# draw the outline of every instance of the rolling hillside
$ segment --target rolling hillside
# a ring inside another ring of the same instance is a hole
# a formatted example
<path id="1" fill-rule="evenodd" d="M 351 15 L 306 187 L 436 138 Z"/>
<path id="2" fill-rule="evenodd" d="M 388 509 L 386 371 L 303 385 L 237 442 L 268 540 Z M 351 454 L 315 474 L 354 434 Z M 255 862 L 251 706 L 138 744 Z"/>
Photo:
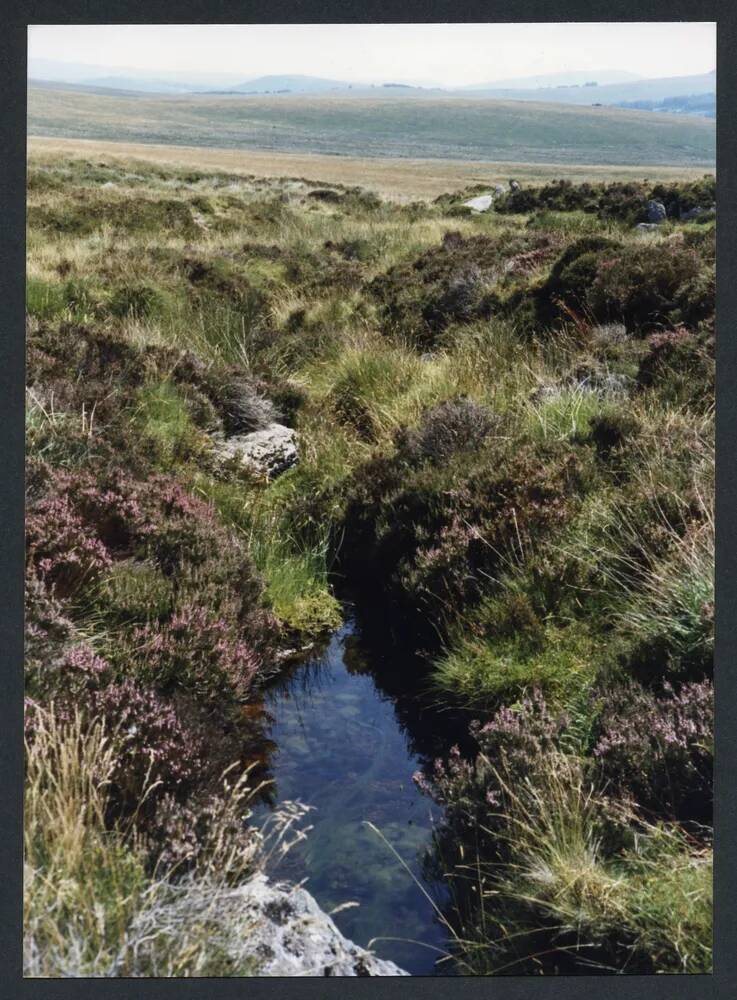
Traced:
<path id="1" fill-rule="evenodd" d="M 28 135 L 243 149 L 252 149 L 362 157 L 401 157 L 565 164 L 661 164 L 711 167 L 715 161 L 715 125 L 710 121 L 619 109 L 453 98 L 416 100 L 397 98 L 378 99 L 208 96 L 181 97 L 117 96 L 31 86 L 29 90 Z"/>

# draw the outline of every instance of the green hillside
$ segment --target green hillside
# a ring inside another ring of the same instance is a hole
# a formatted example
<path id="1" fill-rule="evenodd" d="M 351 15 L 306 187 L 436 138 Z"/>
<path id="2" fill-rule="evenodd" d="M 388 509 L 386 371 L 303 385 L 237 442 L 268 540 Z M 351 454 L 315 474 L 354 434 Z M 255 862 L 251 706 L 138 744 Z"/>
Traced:
<path id="1" fill-rule="evenodd" d="M 714 122 L 630 110 L 455 98 L 418 100 L 290 97 L 157 97 L 87 94 L 69 89 L 29 88 L 28 132 L 32 136 L 49 136 L 226 148 L 257 149 L 367 157 L 402 157 L 568 164 L 668 164 L 682 166 L 714 166 L 716 129 Z"/>

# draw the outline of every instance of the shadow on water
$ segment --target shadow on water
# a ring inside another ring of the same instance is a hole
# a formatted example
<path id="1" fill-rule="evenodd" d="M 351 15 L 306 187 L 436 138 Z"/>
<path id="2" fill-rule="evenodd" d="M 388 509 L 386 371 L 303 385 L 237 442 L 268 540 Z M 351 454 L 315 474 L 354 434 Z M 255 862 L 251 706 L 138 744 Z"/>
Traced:
<path id="1" fill-rule="evenodd" d="M 448 950 L 448 935 L 418 883 L 442 906 L 442 887 L 422 881 L 422 859 L 443 810 L 419 792 L 411 776 L 464 738 L 469 719 L 434 706 L 426 690 L 422 661 L 386 638 L 375 624 L 351 616 L 320 653 L 293 668 L 266 692 L 264 707 L 268 717 L 271 748 L 268 759 L 274 801 L 297 800 L 314 808 L 308 817 L 313 827 L 305 841 L 293 848 L 271 876 L 306 882 L 306 887 L 326 912 L 348 902 L 359 903 L 334 915 L 341 932 L 364 947 L 374 938 L 398 938 L 404 941 L 376 941 L 372 947 L 380 957 L 389 958 L 416 976 L 451 972 L 449 961 L 436 968 L 436 960 Z M 413 879 L 388 847 L 365 823 L 373 823 L 412 871 Z M 270 806 L 263 804 L 257 811 L 256 820 L 264 816 Z"/>

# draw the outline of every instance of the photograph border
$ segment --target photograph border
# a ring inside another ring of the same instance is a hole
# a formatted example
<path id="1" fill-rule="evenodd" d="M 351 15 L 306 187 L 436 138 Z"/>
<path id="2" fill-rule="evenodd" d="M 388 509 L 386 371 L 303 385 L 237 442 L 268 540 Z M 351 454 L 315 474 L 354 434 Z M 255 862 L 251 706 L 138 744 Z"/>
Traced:
<path id="1" fill-rule="evenodd" d="M 734 995 L 736 978 L 731 968 L 737 954 L 737 795 L 732 785 L 737 769 L 737 627 L 737 401 L 737 65 L 737 7 L 728 0 L 643 0 L 639 3 L 610 0 L 454 2 L 449 0 L 403 1 L 274 0 L 269 5 L 221 0 L 160 0 L 154 8 L 140 0 L 92 4 L 83 0 L 39 1 L 5 5 L 0 42 L 0 150 L 0 194 L 3 211 L 0 227 L 0 438 L 3 473 L 0 477 L 0 530 L 3 558 L 0 580 L 0 647 L 4 669 L 0 717 L 2 748 L 0 752 L 0 886 L 0 953 L 4 958 L 0 997 L 37 998 L 220 998 L 325 997 L 420 998 L 434 995 L 467 1000 L 493 995 L 508 1000 L 527 998 L 625 998 L 721 1000 Z M 23 575 L 25 327 L 24 323 L 27 25 L 32 24 L 348 23 L 604 21 L 678 21 L 717 21 L 717 183 L 719 214 L 717 233 L 717 359 L 716 374 L 717 514 L 715 682 L 716 710 L 714 973 L 708 976 L 430 977 L 363 979 L 191 979 L 48 980 L 22 979 Z"/>

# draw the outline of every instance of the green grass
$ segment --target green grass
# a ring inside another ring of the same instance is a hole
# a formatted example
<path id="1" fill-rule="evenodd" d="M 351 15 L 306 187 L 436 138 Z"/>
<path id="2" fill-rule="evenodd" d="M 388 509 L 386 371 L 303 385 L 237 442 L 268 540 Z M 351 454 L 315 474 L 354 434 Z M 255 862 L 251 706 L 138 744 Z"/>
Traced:
<path id="1" fill-rule="evenodd" d="M 709 974 L 712 970 L 712 869 L 710 849 L 695 847 L 674 825 L 641 825 L 633 843 L 614 857 L 608 855 L 601 836 L 602 824 L 626 822 L 626 810 L 617 817 L 585 774 L 578 757 L 551 754 L 543 781 L 535 784 L 505 784 L 503 773 L 505 828 L 501 838 L 506 853 L 503 865 L 488 864 L 481 855 L 456 851 L 456 860 L 448 863 L 447 877 L 457 908 L 454 930 L 464 972 L 478 975 L 529 974 L 567 969 L 566 961 L 577 961 L 576 972 L 604 972 Z"/>
<path id="2" fill-rule="evenodd" d="M 565 704 L 591 682 L 595 675 L 596 646 L 582 630 L 571 627 L 567 629 L 548 626 L 544 631 L 538 648 L 531 650 L 523 637 L 488 639 L 484 640 L 461 637 L 435 661 L 432 673 L 433 684 L 441 692 L 450 694 L 469 707 L 486 708 L 499 703 L 513 701 L 537 688 L 542 691 L 553 704 Z"/>
<path id="3" fill-rule="evenodd" d="M 51 711 L 38 710 L 34 739 L 27 743 L 24 822 L 24 974 L 28 977 L 250 976 L 258 973 L 258 959 L 248 950 L 252 917 L 244 909 L 240 890 L 269 857 L 271 833 L 253 834 L 236 845 L 225 834 L 234 816 L 246 817 L 253 790 L 248 784 L 248 773 L 230 777 L 228 798 L 194 869 L 185 876 L 173 870 L 150 872 L 144 846 L 123 829 L 110 829 L 106 821 L 109 777 L 115 762 L 116 736 L 94 719 L 89 725 L 77 714 L 67 722 Z M 298 810 L 276 816 L 271 827 L 282 835 L 278 847 L 289 844 L 288 831 L 301 814 Z"/>

